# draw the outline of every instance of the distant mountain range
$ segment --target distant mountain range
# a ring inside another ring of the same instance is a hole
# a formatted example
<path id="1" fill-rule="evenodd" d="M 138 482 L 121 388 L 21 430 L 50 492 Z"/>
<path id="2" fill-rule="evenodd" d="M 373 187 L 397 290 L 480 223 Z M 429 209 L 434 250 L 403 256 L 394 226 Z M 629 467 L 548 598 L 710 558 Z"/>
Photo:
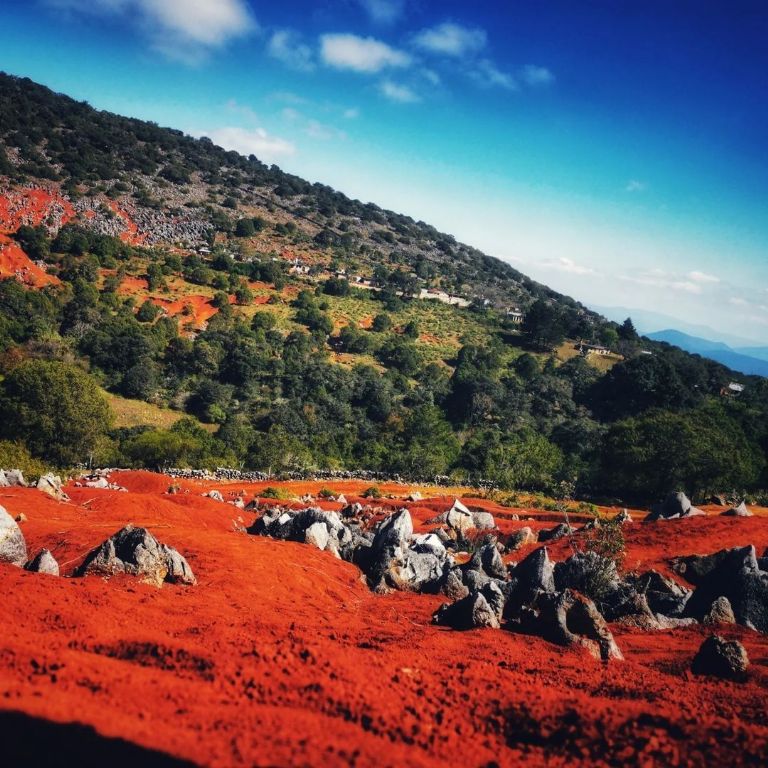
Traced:
<path id="1" fill-rule="evenodd" d="M 746 374 L 768 377 L 768 347 L 751 347 L 734 349 L 722 342 L 714 341 L 690 335 L 676 329 L 666 329 L 661 331 L 645 334 L 648 338 L 657 341 L 666 342 L 691 353 L 698 354 L 721 363 L 736 371 Z"/>

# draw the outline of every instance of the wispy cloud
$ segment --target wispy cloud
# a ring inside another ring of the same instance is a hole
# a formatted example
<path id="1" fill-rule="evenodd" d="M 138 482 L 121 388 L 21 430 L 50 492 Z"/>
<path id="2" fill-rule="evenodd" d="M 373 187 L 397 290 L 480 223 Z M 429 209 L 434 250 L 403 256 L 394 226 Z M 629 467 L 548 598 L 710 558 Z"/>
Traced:
<path id="1" fill-rule="evenodd" d="M 421 102 L 420 96 L 412 89 L 406 85 L 396 83 L 389 80 L 384 80 L 379 84 L 379 89 L 384 97 L 393 102 L 403 104 L 409 104 Z"/>
<path id="2" fill-rule="evenodd" d="M 625 187 L 625 191 L 631 193 L 637 193 L 645 191 L 648 188 L 646 183 L 636 179 L 631 179 L 626 183 Z"/>
<path id="3" fill-rule="evenodd" d="M 729 297 L 729 303 L 734 306 L 743 307 L 749 306 L 749 302 L 745 299 L 741 297 Z"/>
<path id="4" fill-rule="evenodd" d="M 380 24 L 390 24 L 396 21 L 403 13 L 405 6 L 405 0 L 357 0 L 358 4 L 362 7 L 371 19 L 373 21 Z"/>
<path id="5" fill-rule="evenodd" d="M 186 0 L 182 3 L 171 0 L 43 0 L 48 6 L 68 12 L 123 17 L 137 27 L 149 40 L 153 48 L 170 58 L 190 64 L 199 63 L 211 50 L 221 47 L 232 40 L 254 32 L 258 26 L 245 0 Z"/>
<path id="6" fill-rule="evenodd" d="M 284 29 L 273 32 L 267 46 L 267 52 L 269 56 L 281 62 L 290 68 L 299 71 L 309 72 L 315 70 L 314 54 L 310 46 L 303 42 L 300 34 L 292 30 Z"/>
<path id="7" fill-rule="evenodd" d="M 560 258 L 545 260 L 542 264 L 545 268 L 574 275 L 591 275 L 596 274 L 594 269 L 585 265 L 577 263 L 573 259 L 566 257 L 558 257 Z"/>
<path id="8" fill-rule="evenodd" d="M 410 66 L 412 59 L 408 54 L 372 37 L 360 37 L 356 35 L 347 33 L 323 34 L 320 39 L 320 52 L 323 62 L 328 66 L 342 70 L 347 70 L 367 74 L 376 74 L 387 68 L 402 68 Z"/>
<path id="9" fill-rule="evenodd" d="M 654 269 L 632 274 L 621 274 L 617 276 L 619 280 L 642 286 L 658 288 L 664 289 L 668 291 L 675 291 L 698 295 L 702 293 L 703 289 L 701 283 L 695 281 L 687 278 L 672 274 L 660 269 Z"/>
<path id="10" fill-rule="evenodd" d="M 459 58 L 478 53 L 487 45 L 487 33 L 481 28 L 464 26 L 453 22 L 446 21 L 433 27 L 422 30 L 414 38 L 415 45 L 423 50 L 436 54 Z"/>
<path id="11" fill-rule="evenodd" d="M 223 126 L 200 134 L 209 138 L 216 144 L 228 150 L 235 151 L 245 155 L 253 154 L 262 161 L 273 162 L 285 157 L 295 154 L 296 148 L 290 141 L 271 135 L 264 129 L 259 127 L 251 129 L 232 126 Z"/>
<path id="12" fill-rule="evenodd" d="M 471 76 L 476 82 L 485 87 L 499 87 L 511 91 L 515 91 L 519 90 L 519 85 L 514 76 L 501 70 L 489 59 L 482 59 L 477 64 L 474 69 L 470 71 Z"/>
<path id="13" fill-rule="evenodd" d="M 534 88 L 539 87 L 545 87 L 554 83 L 555 77 L 553 73 L 546 67 L 535 65 L 526 65 L 521 70 L 519 76 L 522 81 L 527 85 Z"/>
<path id="14" fill-rule="evenodd" d="M 698 283 L 717 283 L 721 282 L 719 277 L 699 270 L 695 270 L 687 273 L 687 277 L 691 280 Z"/>

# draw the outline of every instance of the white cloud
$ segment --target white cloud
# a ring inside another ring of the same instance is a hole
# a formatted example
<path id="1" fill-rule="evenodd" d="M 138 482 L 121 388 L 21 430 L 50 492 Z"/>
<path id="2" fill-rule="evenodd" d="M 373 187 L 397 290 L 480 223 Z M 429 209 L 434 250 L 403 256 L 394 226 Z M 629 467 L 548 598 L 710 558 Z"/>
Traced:
<path id="1" fill-rule="evenodd" d="M 519 85 L 516 79 L 511 75 L 498 69 L 494 63 L 487 59 L 482 59 L 471 73 L 471 76 L 480 84 L 486 87 L 500 87 L 511 91 L 515 91 L 519 90 Z"/>
<path id="2" fill-rule="evenodd" d="M 646 183 L 636 179 L 632 179 L 627 182 L 625 187 L 625 191 L 631 193 L 641 192 L 645 191 L 647 187 Z"/>
<path id="3" fill-rule="evenodd" d="M 555 80 L 555 76 L 548 68 L 535 65 L 526 65 L 520 72 L 520 79 L 524 81 L 528 86 L 535 87 L 544 87 L 552 84 Z"/>
<path id="4" fill-rule="evenodd" d="M 358 0 L 358 4 L 362 7 L 374 22 L 384 24 L 390 24 L 397 20 L 402 14 L 405 4 L 405 0 Z"/>
<path id="5" fill-rule="evenodd" d="M 745 307 L 749 305 L 749 302 L 743 298 L 739 297 L 732 297 L 729 299 L 729 303 L 734 306 Z"/>
<path id="6" fill-rule="evenodd" d="M 305 129 L 305 133 L 311 138 L 325 141 L 338 139 L 343 140 L 347 138 L 347 134 L 343 131 L 333 126 L 322 123 L 314 119 L 308 119 Z"/>
<path id="7" fill-rule="evenodd" d="M 315 69 L 314 55 L 312 49 L 307 44 L 303 43 L 299 34 L 291 30 L 283 29 L 273 33 L 267 46 L 267 53 L 273 58 L 281 62 L 290 68 L 299 71 L 309 72 Z"/>
<path id="8" fill-rule="evenodd" d="M 135 23 L 151 42 L 154 48 L 171 58 L 188 63 L 195 63 L 201 60 L 209 50 L 223 46 L 231 40 L 255 31 L 258 27 L 245 0 L 136 0 L 44 0 L 49 6 L 70 12 L 122 16 Z"/>
<path id="9" fill-rule="evenodd" d="M 691 280 L 698 283 L 720 283 L 720 278 L 714 275 L 700 271 L 695 270 L 688 273 L 687 277 Z"/>
<path id="10" fill-rule="evenodd" d="M 573 259 L 565 257 L 547 260 L 541 263 L 543 267 L 560 272 L 577 275 L 586 275 L 595 274 L 595 270 L 587 266 L 576 263 Z"/>
<path id="11" fill-rule="evenodd" d="M 421 99 L 418 94 L 409 87 L 405 85 L 395 83 L 386 79 L 378 85 L 380 91 L 387 99 L 396 103 L 406 104 L 419 103 Z"/>
<path id="12" fill-rule="evenodd" d="M 360 73 L 375 74 L 387 68 L 402 68 L 411 65 L 411 57 L 405 52 L 395 49 L 383 42 L 371 37 L 365 38 L 346 33 L 323 34 L 320 39 L 321 45 L 321 58 L 326 65 L 339 69 L 355 71 Z"/>
<path id="13" fill-rule="evenodd" d="M 698 295 L 702 293 L 702 288 L 701 284 L 685 278 L 670 274 L 660 269 L 653 269 L 645 272 L 641 272 L 636 274 L 622 274 L 617 276 L 619 280 L 643 286 L 659 288 L 667 290 L 678 291 Z"/>
<path id="14" fill-rule="evenodd" d="M 484 48 L 487 42 L 487 35 L 485 31 L 479 28 L 467 27 L 451 22 L 444 22 L 436 26 L 421 31 L 414 39 L 414 43 L 421 49 L 437 54 L 454 57 L 462 57 L 477 53 Z"/>
<path id="15" fill-rule="evenodd" d="M 200 134 L 208 137 L 216 144 L 228 150 L 235 151 L 245 155 L 253 154 L 259 159 L 265 162 L 273 162 L 295 153 L 295 146 L 289 141 L 269 134 L 262 128 L 248 129 L 239 127 L 227 126 L 208 131 Z"/>
<path id="16" fill-rule="evenodd" d="M 342 112 L 342 116 L 346 119 L 350 120 L 357 119 L 360 115 L 360 110 L 355 107 L 353 108 L 347 108 Z"/>
<path id="17" fill-rule="evenodd" d="M 435 86 L 439 86 L 442 81 L 439 74 L 433 70 L 429 69 L 423 69 L 420 74 L 430 83 Z"/>

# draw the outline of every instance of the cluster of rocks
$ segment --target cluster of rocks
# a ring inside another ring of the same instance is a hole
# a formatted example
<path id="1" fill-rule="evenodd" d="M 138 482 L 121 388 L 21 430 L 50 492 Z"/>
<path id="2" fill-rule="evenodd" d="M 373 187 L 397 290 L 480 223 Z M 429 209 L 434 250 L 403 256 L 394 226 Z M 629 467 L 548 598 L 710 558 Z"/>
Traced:
<path id="1" fill-rule="evenodd" d="M 24 478 L 22 471 L 18 469 L 14 469 L 6 470 L 0 469 L 0 487 L 27 487 L 27 483 Z"/>
<path id="2" fill-rule="evenodd" d="M 0 562 L 6 563 L 23 568 L 29 571 L 59 575 L 59 565 L 48 549 L 43 549 L 32 558 L 28 560 L 28 552 L 25 538 L 17 521 L 0 505 Z"/>
<path id="3" fill-rule="evenodd" d="M 653 506 L 644 521 L 651 521 L 678 519 L 707 515 L 704 511 L 694 506 L 685 493 L 680 492 L 670 494 L 659 504 Z M 751 517 L 752 513 L 743 499 L 739 504 L 732 506 L 720 513 L 721 516 L 736 517 Z M 721 506 L 727 506 L 723 500 L 718 497 L 714 500 Z"/>
<path id="4" fill-rule="evenodd" d="M 112 490 L 124 492 L 128 489 L 116 483 L 110 481 L 110 470 L 97 470 L 91 473 L 85 473 L 81 475 L 79 479 L 74 482 L 75 487 L 84 487 L 96 489 Z"/>

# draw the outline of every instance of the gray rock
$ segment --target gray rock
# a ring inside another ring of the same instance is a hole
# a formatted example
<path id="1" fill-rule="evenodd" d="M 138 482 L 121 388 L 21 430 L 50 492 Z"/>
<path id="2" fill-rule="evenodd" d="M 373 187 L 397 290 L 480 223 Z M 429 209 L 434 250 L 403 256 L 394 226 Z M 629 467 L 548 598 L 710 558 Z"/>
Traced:
<path id="1" fill-rule="evenodd" d="M 484 571 L 477 569 L 465 569 L 463 575 L 463 582 L 471 593 L 480 590 L 492 580 Z"/>
<path id="2" fill-rule="evenodd" d="M 555 588 L 561 591 L 568 588 L 581 592 L 595 599 L 616 588 L 619 580 L 615 562 L 594 552 L 580 552 L 573 555 L 565 561 L 554 565 Z"/>
<path id="3" fill-rule="evenodd" d="M 20 469 L 11 469 L 9 470 L 0 470 L 0 487 L 27 487 L 27 484 Z"/>
<path id="4" fill-rule="evenodd" d="M 526 526 L 511 534 L 507 541 L 507 546 L 510 551 L 514 551 L 530 544 L 535 544 L 538 540 L 537 534 L 530 528 Z"/>
<path id="5" fill-rule="evenodd" d="M 14 565 L 21 566 L 27 561 L 27 549 L 25 540 L 22 532 L 18 524 L 8 512 L 0 505 L 0 562 L 10 563 Z"/>
<path id="6" fill-rule="evenodd" d="M 506 579 L 508 574 L 507 569 L 503 561 L 495 542 L 491 542 L 481 547 L 475 554 L 470 562 L 475 563 L 490 577 L 501 579 Z"/>
<path id="7" fill-rule="evenodd" d="M 636 576 L 628 576 L 625 580 L 639 593 L 644 595 L 651 610 L 656 614 L 662 614 L 668 617 L 681 617 L 692 592 L 679 584 L 656 571 L 652 570 Z"/>
<path id="8" fill-rule="evenodd" d="M 746 651 L 742 644 L 736 640 L 728 641 L 717 635 L 712 635 L 703 642 L 691 665 L 691 671 L 695 674 L 713 676 L 725 679 L 736 680 L 741 680 L 745 679 L 749 665 L 749 659 Z"/>
<path id="9" fill-rule="evenodd" d="M 686 606 L 686 615 L 702 620 L 716 599 L 722 596 L 729 600 L 738 623 L 764 633 L 768 632 L 768 574 L 759 569 L 754 546 L 748 546 L 714 553 L 713 559 L 717 564 L 698 579 L 698 583 Z"/>
<path id="10" fill-rule="evenodd" d="M 738 517 L 750 517 L 754 514 L 749 510 L 744 501 L 742 501 L 739 505 L 732 507 L 721 513 L 721 516 Z"/>
<path id="11" fill-rule="evenodd" d="M 709 610 L 702 619 L 702 623 L 707 625 L 730 624 L 736 624 L 736 619 L 731 604 L 727 597 L 721 596 L 714 600 Z"/>
<path id="12" fill-rule="evenodd" d="M 685 493 L 677 492 L 668 495 L 662 503 L 654 506 L 648 516 L 646 516 L 645 521 L 651 521 L 677 519 L 704 515 L 707 514 L 692 505 Z"/>
<path id="13" fill-rule="evenodd" d="M 541 542 L 553 542 L 573 533 L 574 529 L 565 523 L 561 523 L 550 529 L 540 531 L 537 539 Z"/>
<path id="14" fill-rule="evenodd" d="M 541 547 L 531 553 L 515 567 L 513 574 L 519 589 L 523 590 L 532 597 L 538 592 L 551 592 L 555 591 L 554 566 L 549 557 L 547 547 Z"/>
<path id="15" fill-rule="evenodd" d="M 450 599 L 457 601 L 467 596 L 470 591 L 463 583 L 463 572 L 458 568 L 452 568 L 446 571 L 443 583 L 440 591 Z"/>
<path id="16" fill-rule="evenodd" d="M 124 573 L 141 577 L 146 581 L 160 586 L 164 581 L 192 585 L 196 584 L 196 580 L 186 560 L 174 549 L 158 541 L 150 532 L 143 528 L 137 528 L 129 524 L 89 553 L 74 575 L 82 576 L 94 573 L 109 576 Z"/>
<path id="17" fill-rule="evenodd" d="M 433 616 L 433 622 L 438 625 L 451 627 L 458 630 L 467 630 L 475 628 L 499 628 L 504 601 L 503 595 L 497 586 L 491 582 L 481 590 L 471 593 L 465 597 L 451 604 L 444 604 Z"/>
<path id="18" fill-rule="evenodd" d="M 49 550 L 43 548 L 35 557 L 24 566 L 25 570 L 32 572 L 47 574 L 57 576 L 61 575 L 58 563 Z"/>
<path id="19" fill-rule="evenodd" d="M 491 513 L 484 511 L 473 511 L 471 512 L 474 528 L 478 530 L 490 530 L 496 527 L 495 521 L 493 516 Z"/>
<path id="20" fill-rule="evenodd" d="M 310 525 L 304 532 L 305 542 L 321 550 L 325 550 L 328 546 L 330 537 L 327 526 L 323 523 L 318 521 Z"/>
<path id="21" fill-rule="evenodd" d="M 399 569 L 406 567 L 407 552 L 413 532 L 413 526 L 410 514 L 407 509 L 403 509 L 384 520 L 378 527 L 369 552 L 369 564 L 367 570 L 368 583 L 374 591 L 384 591 L 393 587 L 398 588 L 403 582 L 403 576 Z M 387 578 L 390 573 L 394 574 L 392 579 Z"/>
<path id="22" fill-rule="evenodd" d="M 429 553 L 417 553 L 409 550 L 402 563 L 393 560 L 384 576 L 386 585 L 404 591 L 439 592 L 444 583 L 446 567 L 445 558 L 441 558 Z"/>
<path id="23" fill-rule="evenodd" d="M 50 473 L 39 478 L 37 485 L 37 489 L 59 501 L 66 502 L 70 500 L 68 496 L 63 490 L 61 479 L 57 476 Z"/>
<path id="24" fill-rule="evenodd" d="M 586 597 L 570 590 L 559 592 L 541 594 L 533 605 L 523 613 L 522 631 L 538 635 L 551 642 L 565 646 L 577 645 L 586 648 L 595 658 L 607 661 L 611 659 L 622 660 L 623 656 L 614 639 L 606 622 L 592 601 Z"/>
<path id="25" fill-rule="evenodd" d="M 630 514 L 625 507 L 614 519 L 623 525 L 625 524 L 632 523 L 632 518 Z"/>
<path id="26" fill-rule="evenodd" d="M 205 494 L 209 498 L 216 501 L 220 502 L 224 502 L 224 497 L 220 491 L 214 489 Z"/>
<path id="27" fill-rule="evenodd" d="M 447 552 L 443 542 L 437 534 L 433 533 L 418 535 L 414 540 L 411 549 L 418 553 L 429 553 L 441 558 L 446 558 Z"/>
<path id="28" fill-rule="evenodd" d="M 452 507 L 446 514 L 445 521 L 449 528 L 461 535 L 474 528 L 474 522 L 472 514 L 466 506 L 456 498 Z"/>

